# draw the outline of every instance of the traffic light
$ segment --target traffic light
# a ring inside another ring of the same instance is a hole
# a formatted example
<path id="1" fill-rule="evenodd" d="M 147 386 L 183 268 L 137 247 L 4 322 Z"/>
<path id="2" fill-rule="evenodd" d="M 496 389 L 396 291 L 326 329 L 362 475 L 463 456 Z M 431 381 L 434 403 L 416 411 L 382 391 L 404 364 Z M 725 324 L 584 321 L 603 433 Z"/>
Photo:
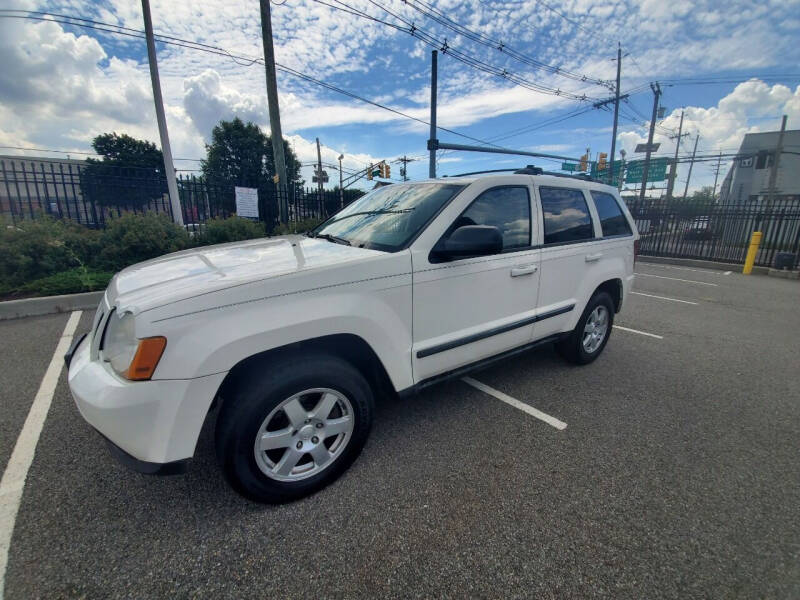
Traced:
<path id="1" fill-rule="evenodd" d="M 599 153 L 598 162 L 598 166 L 597 164 L 598 171 L 602 171 L 606 169 L 608 165 L 607 164 L 607 153 L 601 153 L 603 152 Z"/>
<path id="2" fill-rule="evenodd" d="M 578 170 L 583 172 L 587 171 L 588 167 L 589 154 L 587 153 L 581 156 Z"/>
<path id="3" fill-rule="evenodd" d="M 381 176 L 386 179 L 389 179 L 391 175 L 391 171 L 390 166 L 389 164 L 384 162 L 381 166 L 382 166 L 382 174 Z"/>
<path id="4" fill-rule="evenodd" d="M 374 166 L 370 165 L 367 170 L 367 178 L 368 180 L 372 180 L 373 178 L 373 167 Z"/>

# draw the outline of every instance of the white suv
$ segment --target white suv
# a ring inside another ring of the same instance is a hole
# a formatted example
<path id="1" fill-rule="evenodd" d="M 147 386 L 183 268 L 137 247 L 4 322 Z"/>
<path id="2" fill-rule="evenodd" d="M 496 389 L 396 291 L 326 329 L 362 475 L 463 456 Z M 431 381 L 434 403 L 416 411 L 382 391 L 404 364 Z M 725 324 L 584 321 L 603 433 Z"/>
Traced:
<path id="1" fill-rule="evenodd" d="M 371 191 L 305 236 L 286 236 L 188 250 L 129 267 L 114 277 L 98 309 L 90 334 L 78 339 L 67 355 L 70 387 L 82 416 L 107 439 L 117 459 L 144 473 L 174 473 L 184 470 L 213 404 L 219 405 L 215 447 L 226 477 L 237 490 L 258 501 L 279 502 L 304 496 L 335 480 L 354 461 L 369 434 L 375 394 L 410 394 L 441 380 L 542 343 L 555 342 L 566 359 L 583 365 L 602 353 L 633 278 L 635 224 L 615 188 L 583 179 L 538 174 L 525 168 L 513 174 L 442 179 L 392 185 Z"/>

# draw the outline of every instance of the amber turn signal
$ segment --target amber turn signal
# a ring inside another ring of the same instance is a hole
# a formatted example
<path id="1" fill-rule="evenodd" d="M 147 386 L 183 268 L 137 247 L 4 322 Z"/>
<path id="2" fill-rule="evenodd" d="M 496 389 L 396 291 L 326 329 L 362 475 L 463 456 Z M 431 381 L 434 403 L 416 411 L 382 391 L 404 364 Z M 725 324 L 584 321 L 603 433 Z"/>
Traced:
<path id="1" fill-rule="evenodd" d="M 128 380 L 149 380 L 152 376 L 166 346 L 167 341 L 165 337 L 152 337 L 140 340 L 136 353 L 125 375 Z"/>

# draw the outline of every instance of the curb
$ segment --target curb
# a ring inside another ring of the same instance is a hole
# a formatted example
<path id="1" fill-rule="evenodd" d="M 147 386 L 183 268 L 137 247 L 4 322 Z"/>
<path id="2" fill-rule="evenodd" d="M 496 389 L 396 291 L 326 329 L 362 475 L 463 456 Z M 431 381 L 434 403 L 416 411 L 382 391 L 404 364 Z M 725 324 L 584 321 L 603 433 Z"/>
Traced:
<path id="1" fill-rule="evenodd" d="M 30 298 L 0 302 L 0 321 L 16 319 L 26 317 L 69 312 L 74 310 L 95 309 L 102 299 L 104 291 L 97 291 L 75 294 Z"/>
<path id="2" fill-rule="evenodd" d="M 768 274 L 771 276 L 787 279 L 800 279 L 800 271 L 782 270 L 774 269 L 770 268 Z"/>
<path id="3" fill-rule="evenodd" d="M 731 271 L 735 273 L 741 273 L 743 265 L 735 263 L 727 263 L 712 261 L 693 259 L 687 259 L 667 257 L 651 256 L 639 253 L 638 258 L 645 262 L 683 266 L 727 271 Z M 751 274 L 765 275 L 769 275 L 770 267 L 754 266 Z"/>

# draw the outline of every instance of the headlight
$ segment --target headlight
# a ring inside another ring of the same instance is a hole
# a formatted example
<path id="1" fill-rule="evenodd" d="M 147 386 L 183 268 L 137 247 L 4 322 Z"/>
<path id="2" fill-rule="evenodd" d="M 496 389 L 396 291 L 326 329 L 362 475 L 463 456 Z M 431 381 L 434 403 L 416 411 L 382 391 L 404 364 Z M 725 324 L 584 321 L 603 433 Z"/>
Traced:
<path id="1" fill-rule="evenodd" d="M 102 341 L 102 353 L 103 359 L 110 363 L 113 370 L 122 377 L 133 380 L 145 380 L 150 379 L 158 363 L 166 345 L 166 337 L 152 337 L 139 340 L 135 336 L 134 324 L 135 318 L 130 312 L 119 316 L 115 310 L 109 317 Z"/>

